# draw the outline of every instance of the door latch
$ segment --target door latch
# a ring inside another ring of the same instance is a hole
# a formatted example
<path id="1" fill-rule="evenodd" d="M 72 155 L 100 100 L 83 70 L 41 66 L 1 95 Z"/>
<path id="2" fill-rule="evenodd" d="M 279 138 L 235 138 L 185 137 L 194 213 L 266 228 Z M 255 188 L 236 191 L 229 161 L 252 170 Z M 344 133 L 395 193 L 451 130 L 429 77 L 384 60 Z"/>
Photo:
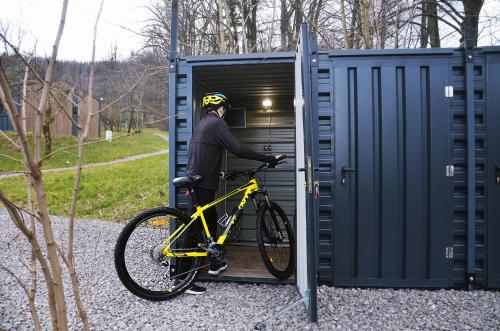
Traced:
<path id="1" fill-rule="evenodd" d="M 314 197 L 315 199 L 319 199 L 320 195 L 320 185 L 319 181 L 314 181 Z"/>
<path id="2" fill-rule="evenodd" d="M 446 168 L 446 176 L 449 177 L 453 177 L 454 175 L 454 166 L 452 165 L 447 165 Z"/>
<path id="3" fill-rule="evenodd" d="M 356 170 L 353 168 L 346 167 L 342 167 L 341 170 L 341 184 L 345 185 L 347 181 L 347 174 L 351 172 L 355 172 Z"/>
<path id="4" fill-rule="evenodd" d="M 454 253 L 454 248 L 452 247 L 445 247 L 445 258 L 448 259 L 453 259 Z"/>
<path id="5" fill-rule="evenodd" d="M 495 165 L 495 180 L 496 184 L 500 184 L 500 165 Z"/>

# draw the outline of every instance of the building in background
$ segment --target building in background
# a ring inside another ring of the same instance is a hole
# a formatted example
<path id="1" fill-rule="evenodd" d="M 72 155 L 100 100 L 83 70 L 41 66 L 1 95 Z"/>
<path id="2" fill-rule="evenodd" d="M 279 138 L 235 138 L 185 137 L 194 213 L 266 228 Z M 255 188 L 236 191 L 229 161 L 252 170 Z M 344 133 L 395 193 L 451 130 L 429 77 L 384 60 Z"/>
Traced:
<path id="1" fill-rule="evenodd" d="M 63 82 L 54 82 L 52 85 L 52 94 L 48 99 L 44 116 L 44 123 L 48 124 L 51 136 L 78 136 L 78 128 L 73 124 L 77 122 L 80 127 L 84 127 L 88 109 L 88 98 L 83 91 L 78 91 L 71 86 Z M 27 86 L 26 100 L 26 126 L 27 132 L 33 132 L 36 118 L 36 110 L 40 100 L 42 88 L 42 84 L 31 84 Z M 97 100 L 92 97 L 91 104 L 91 111 L 94 115 L 91 120 L 89 137 L 95 138 L 99 137 L 99 104 Z M 12 131 L 13 128 L 6 112 L 0 104 L 0 129 L 4 131 Z M 22 114 L 21 107 L 22 95 L 20 86 L 13 89 L 14 98 L 19 113 Z"/>

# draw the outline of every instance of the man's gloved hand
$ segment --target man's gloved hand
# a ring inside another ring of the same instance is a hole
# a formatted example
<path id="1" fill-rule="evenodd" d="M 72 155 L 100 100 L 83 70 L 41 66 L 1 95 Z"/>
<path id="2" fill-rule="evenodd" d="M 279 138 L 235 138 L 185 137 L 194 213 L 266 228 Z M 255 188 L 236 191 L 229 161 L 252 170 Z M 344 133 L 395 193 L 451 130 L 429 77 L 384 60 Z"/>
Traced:
<path id="1" fill-rule="evenodd" d="M 278 163 L 278 161 L 282 159 L 283 155 L 274 155 L 274 160 L 271 161 L 266 164 L 268 164 L 268 168 L 275 168 L 275 167 Z"/>

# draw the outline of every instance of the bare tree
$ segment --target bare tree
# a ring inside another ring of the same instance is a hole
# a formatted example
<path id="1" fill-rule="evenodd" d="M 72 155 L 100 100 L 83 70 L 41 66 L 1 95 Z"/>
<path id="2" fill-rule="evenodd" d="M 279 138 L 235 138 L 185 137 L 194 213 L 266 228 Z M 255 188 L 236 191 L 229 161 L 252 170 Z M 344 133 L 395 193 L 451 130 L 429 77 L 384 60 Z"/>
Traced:
<path id="1" fill-rule="evenodd" d="M 26 129 L 21 117 L 17 112 L 8 81 L 3 69 L 0 72 L 0 98 L 4 107 L 8 112 L 15 131 L 18 135 L 24 158 L 28 182 L 28 190 L 29 210 L 25 210 L 14 204 L 0 189 L 0 200 L 7 209 L 12 221 L 28 240 L 32 248 L 31 277 L 32 281 L 31 290 L 21 283 L 20 284 L 28 296 L 28 301 L 35 325 L 35 329 L 39 330 L 40 326 L 34 302 L 36 291 L 36 261 L 40 264 L 48 291 L 48 298 L 53 330 L 67 330 L 68 324 L 61 266 L 59 259 L 60 256 L 68 268 L 71 277 L 73 294 L 79 315 L 82 321 L 85 330 L 89 330 L 88 318 L 81 299 L 78 278 L 75 267 L 73 248 L 74 234 L 74 221 L 83 161 L 83 147 L 88 136 L 92 114 L 91 102 L 88 102 L 87 116 L 84 128 L 79 127 L 79 137 L 77 175 L 74 183 L 70 214 L 68 237 L 68 250 L 66 255 L 55 239 L 51 221 L 48 214 L 48 206 L 46 201 L 41 169 L 43 160 L 49 157 L 52 153 L 42 158 L 41 153 L 41 128 L 47 125 L 44 121 L 52 105 L 46 106 L 51 94 L 52 80 L 57 53 L 64 27 L 68 1 L 64 0 L 59 27 L 52 53 L 45 76 L 43 80 L 34 72 L 36 77 L 43 81 L 43 85 L 39 104 L 36 111 L 34 153 L 33 155 L 27 142 Z M 94 27 L 93 53 L 90 68 L 88 97 L 91 101 L 93 93 L 93 85 L 95 58 L 95 46 L 97 27 L 103 4 L 102 0 Z M 44 239 L 47 257 L 42 253 L 34 225 L 34 218 L 40 222 Z M 36 215 L 32 212 L 31 195 L 32 188 L 35 194 L 37 209 Z M 23 212 L 32 216 L 32 222 L 31 229 L 24 221 Z M 23 59 L 27 67 L 33 70 L 29 62 Z M 9 44 L 3 34 L 1 38 Z M 15 275 L 8 269 L 9 274 Z"/>
<path id="2" fill-rule="evenodd" d="M 63 287 L 61 267 L 51 222 L 49 217 L 41 173 L 41 132 L 42 120 L 52 80 L 53 69 L 64 27 L 68 1 L 64 0 L 59 26 L 48 68 L 43 85 L 43 88 L 37 112 L 34 152 L 34 159 L 27 141 L 26 133 L 22 131 L 21 120 L 12 97 L 10 87 L 4 72 L 0 69 L 0 97 L 5 108 L 8 112 L 15 131 L 18 135 L 26 165 L 29 170 L 29 178 L 34 190 L 37 201 L 38 211 L 37 219 L 40 221 L 47 251 L 47 259 L 41 252 L 37 237 L 25 224 L 18 207 L 14 204 L 0 191 L 0 199 L 6 207 L 13 222 L 26 237 L 31 245 L 43 272 L 48 291 L 48 297 L 53 329 L 58 330 L 67 330 L 66 300 Z"/>

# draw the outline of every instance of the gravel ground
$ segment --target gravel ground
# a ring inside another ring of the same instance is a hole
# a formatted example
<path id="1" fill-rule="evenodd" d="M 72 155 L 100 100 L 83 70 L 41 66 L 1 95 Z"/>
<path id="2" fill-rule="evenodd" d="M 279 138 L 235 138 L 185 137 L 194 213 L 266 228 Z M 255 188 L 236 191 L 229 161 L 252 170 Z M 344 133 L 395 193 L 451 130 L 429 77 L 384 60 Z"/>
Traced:
<path id="1" fill-rule="evenodd" d="M 83 296 L 93 330 L 152 330 L 161 328 L 188 329 L 247 330 L 270 315 L 298 299 L 299 295 L 293 285 L 260 285 L 228 283 L 204 283 L 208 290 L 205 295 L 195 296 L 184 294 L 167 302 L 151 302 L 137 298 L 126 290 L 116 276 L 113 261 L 113 247 L 122 225 L 105 222 L 85 220 L 76 223 L 76 261 L 81 280 Z M 491 291 L 471 291 L 440 290 L 436 291 L 411 290 L 339 288 L 321 286 L 318 290 L 318 324 L 309 324 L 304 307 L 300 306 L 268 325 L 268 329 L 276 330 L 331 329 L 399 329 L 500 330 L 500 293 Z M 33 326 L 24 293 L 12 277 L 0 270 L 0 329 L 13 330 L 32 330 Z M 30 278 L 21 266 L 20 259 L 29 259 L 29 248 L 11 223 L 5 210 L 0 208 L 0 221 L 2 225 L 0 239 L 0 263 L 7 266 L 26 281 Z M 44 330 L 51 328 L 42 280 L 40 280 L 37 303 Z M 69 280 L 65 288 L 68 293 L 68 308 L 71 329 L 81 329 L 81 324 L 76 317 L 74 304 L 71 298 Z M 65 238 L 64 218 L 53 217 L 57 238 Z"/>

